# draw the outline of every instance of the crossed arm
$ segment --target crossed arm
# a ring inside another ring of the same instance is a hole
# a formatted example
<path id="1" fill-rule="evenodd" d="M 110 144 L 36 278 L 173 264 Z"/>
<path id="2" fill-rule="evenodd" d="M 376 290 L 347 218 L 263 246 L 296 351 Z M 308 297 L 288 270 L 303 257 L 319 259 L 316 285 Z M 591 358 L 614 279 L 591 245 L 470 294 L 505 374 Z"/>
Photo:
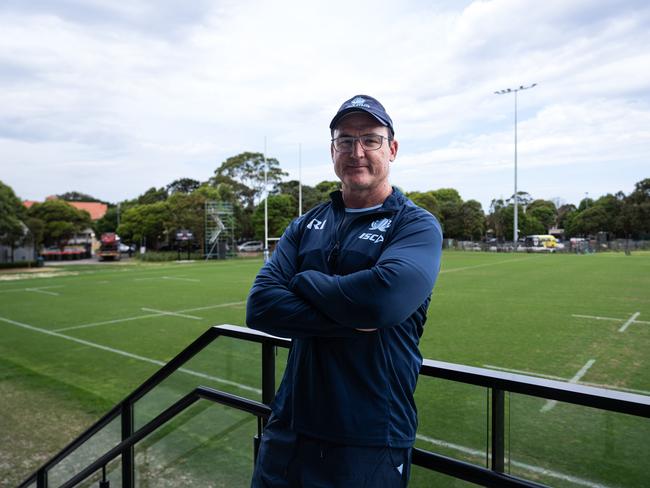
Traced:
<path id="1" fill-rule="evenodd" d="M 396 230 L 390 241 L 373 267 L 343 276 L 331 275 L 315 270 L 299 271 L 297 267 L 299 223 L 293 222 L 280 241 L 272 258 L 260 271 L 249 294 L 247 305 L 247 323 L 249 327 L 276 335 L 295 338 L 321 336 L 354 336 L 365 330 L 395 326 L 409 317 L 430 294 L 436 279 L 440 265 L 442 234 L 436 221 L 431 217 L 423 216 Z"/>

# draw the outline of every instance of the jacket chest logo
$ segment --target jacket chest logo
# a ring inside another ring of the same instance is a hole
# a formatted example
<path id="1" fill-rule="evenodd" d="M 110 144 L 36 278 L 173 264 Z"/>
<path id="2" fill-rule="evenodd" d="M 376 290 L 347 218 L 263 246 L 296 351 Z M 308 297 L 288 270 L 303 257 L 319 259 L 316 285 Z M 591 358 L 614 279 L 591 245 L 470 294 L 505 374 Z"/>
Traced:
<path id="1" fill-rule="evenodd" d="M 391 219 L 383 218 L 384 219 L 377 220 L 372 222 L 369 229 L 372 230 L 377 230 L 381 232 L 385 232 L 390 226 L 392 221 Z"/>
<path id="2" fill-rule="evenodd" d="M 377 220 L 373 221 L 370 225 L 369 230 L 374 231 L 384 232 L 390 227 L 392 220 L 390 219 L 384 218 Z M 370 232 L 365 232 L 360 234 L 358 238 L 363 240 L 367 240 L 375 243 L 379 243 L 384 241 L 384 235 Z"/>
<path id="3" fill-rule="evenodd" d="M 324 228 L 326 223 L 327 219 L 321 221 L 317 219 L 312 219 L 307 226 L 308 229 L 321 230 Z"/>
<path id="4" fill-rule="evenodd" d="M 366 240 L 368 240 L 375 243 L 379 243 L 384 241 L 384 236 L 381 234 L 365 233 L 363 233 L 359 235 L 359 239 Z"/>

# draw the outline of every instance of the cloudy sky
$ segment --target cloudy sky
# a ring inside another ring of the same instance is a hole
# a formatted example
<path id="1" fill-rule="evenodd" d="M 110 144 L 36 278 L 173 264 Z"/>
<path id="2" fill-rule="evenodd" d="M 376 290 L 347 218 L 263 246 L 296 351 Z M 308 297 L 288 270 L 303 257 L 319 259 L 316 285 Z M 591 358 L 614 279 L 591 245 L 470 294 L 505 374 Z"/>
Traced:
<path id="1" fill-rule="evenodd" d="M 116 203 L 182 177 L 206 180 L 224 159 L 244 151 L 263 151 L 266 137 L 267 155 L 278 158 L 283 168 L 296 179 L 301 158 L 303 182 L 310 184 L 332 178 L 328 124 L 341 102 L 358 92 L 376 96 L 394 119 L 400 151 L 392 169 L 392 181 L 407 191 L 454 187 L 464 199 L 478 199 L 486 210 L 492 198 L 507 197 L 513 192 L 514 126 L 514 96 L 493 94 L 496 90 L 538 83 L 518 96 L 519 188 L 535 196 L 570 203 L 620 190 L 629 193 L 636 182 L 650 175 L 650 7 L 647 1 L 566 0 L 412 1 L 226 1 L 1 0 L 0 5 L 0 177 L 23 199 L 42 199 L 48 195 L 76 190 Z"/>

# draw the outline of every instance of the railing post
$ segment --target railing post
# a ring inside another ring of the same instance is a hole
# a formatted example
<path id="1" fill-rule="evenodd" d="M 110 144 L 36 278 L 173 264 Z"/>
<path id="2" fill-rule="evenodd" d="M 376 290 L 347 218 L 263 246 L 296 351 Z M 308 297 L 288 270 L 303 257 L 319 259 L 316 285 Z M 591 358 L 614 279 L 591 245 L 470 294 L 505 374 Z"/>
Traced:
<path id="1" fill-rule="evenodd" d="M 268 405 L 273 401 L 275 394 L 275 357 L 276 347 L 266 341 L 262 343 L 262 403 Z M 254 465 L 256 462 L 257 456 L 260 446 L 262 433 L 267 421 L 258 417 L 258 433 L 254 437 Z"/>
<path id="2" fill-rule="evenodd" d="M 505 431 L 505 410 L 504 391 L 496 388 L 491 388 L 491 427 L 491 469 L 502 474 L 504 471 L 504 465 L 505 451 L 504 447 Z"/>
<path id="3" fill-rule="evenodd" d="M 37 479 L 36 477 L 37 484 L 37 488 L 47 488 L 48 486 L 48 479 L 47 472 L 45 468 L 42 468 L 37 471 Z"/>
<path id="4" fill-rule="evenodd" d="M 135 484 L 135 472 L 134 451 L 134 447 L 132 446 L 126 448 L 122 454 L 122 488 L 133 488 Z M 121 440 L 123 441 L 129 438 L 134 433 L 134 410 L 133 403 L 127 401 L 123 403 L 121 411 Z"/>

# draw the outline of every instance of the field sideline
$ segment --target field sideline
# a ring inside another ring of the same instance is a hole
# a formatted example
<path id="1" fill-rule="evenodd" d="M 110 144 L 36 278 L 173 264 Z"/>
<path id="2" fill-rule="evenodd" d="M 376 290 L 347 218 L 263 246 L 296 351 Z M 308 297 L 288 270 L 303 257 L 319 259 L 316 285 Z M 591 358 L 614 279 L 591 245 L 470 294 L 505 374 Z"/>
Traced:
<path id="1" fill-rule="evenodd" d="M 0 394 L 2 410 L 13 413 L 0 422 L 0 459 L 26 460 L 19 469 L 0 460 L 0 486 L 15 484 L 213 324 L 244 324 L 246 294 L 262 261 L 252 258 L 226 262 L 116 265 L 64 266 L 48 277 L 0 274 Z M 650 254 L 544 255 L 446 252 L 421 345 L 424 357 L 618 389 L 650 395 L 650 361 L 646 358 L 650 335 Z M 508 401 L 510 472 L 557 486 L 650 486 L 650 476 L 643 465 L 650 456 L 650 426 L 640 420 L 511 394 Z M 189 471 L 206 486 L 223 486 L 209 479 L 217 459 L 228 473 L 226 487 L 244 483 L 250 468 L 250 437 L 255 430 L 254 420 L 216 407 L 200 406 L 161 434 L 146 440 L 139 448 L 140 481 Z M 485 390 L 426 378 L 420 381 L 416 395 L 420 414 L 418 446 L 485 465 Z M 139 426 L 192 386 L 202 384 L 256 399 L 260 399 L 259 352 L 255 346 L 220 340 L 155 392 L 143 399 L 135 415 Z M 463 486 L 454 482 L 415 470 L 411 486 Z M 30 438 L 31 429 L 48 433 L 39 444 Z M 208 424 L 216 429 L 210 435 L 205 432 Z M 287 353 L 279 352 L 279 366 Z"/>

